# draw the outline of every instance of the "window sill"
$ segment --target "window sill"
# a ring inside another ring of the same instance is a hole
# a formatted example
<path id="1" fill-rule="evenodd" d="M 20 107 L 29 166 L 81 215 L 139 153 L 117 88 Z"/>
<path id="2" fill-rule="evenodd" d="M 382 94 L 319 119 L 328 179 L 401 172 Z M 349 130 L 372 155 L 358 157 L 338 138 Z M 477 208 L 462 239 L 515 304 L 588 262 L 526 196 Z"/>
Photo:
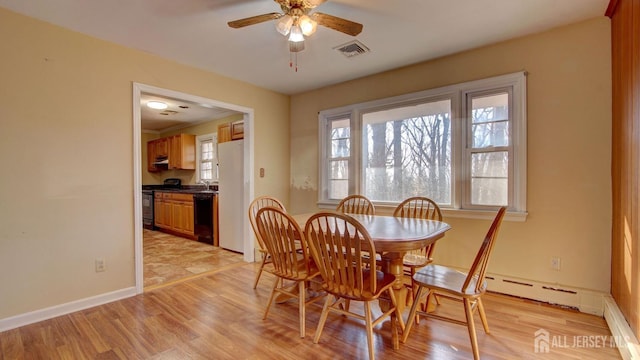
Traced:
<path id="1" fill-rule="evenodd" d="M 496 214 L 496 211 L 490 210 L 472 210 L 462 209 L 444 208 L 444 207 L 440 209 L 444 218 L 480 219 L 485 220 L 493 220 Z M 528 216 L 528 212 L 512 211 L 507 210 L 503 221 L 518 222 L 525 222 Z M 380 215 L 384 215 L 391 216 L 397 204 L 375 203 L 376 213 Z M 324 202 L 318 202 L 317 205 L 320 209 L 327 210 L 335 210 L 338 204 L 338 201 L 328 201 Z"/>

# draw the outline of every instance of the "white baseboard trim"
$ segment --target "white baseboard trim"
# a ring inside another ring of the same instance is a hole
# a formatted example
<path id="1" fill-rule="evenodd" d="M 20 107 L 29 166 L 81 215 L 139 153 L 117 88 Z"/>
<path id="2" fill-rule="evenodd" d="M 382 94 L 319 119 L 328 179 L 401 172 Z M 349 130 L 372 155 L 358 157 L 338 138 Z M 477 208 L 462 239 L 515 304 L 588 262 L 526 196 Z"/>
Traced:
<path id="1" fill-rule="evenodd" d="M 604 298 L 604 317 L 608 325 L 620 353 L 624 360 L 635 360 L 640 359 L 640 345 L 637 338 L 634 335 L 631 329 L 615 301 L 610 295 L 609 295 Z"/>
<path id="2" fill-rule="evenodd" d="M 604 310 L 604 297 L 610 294 L 592 290 L 542 282 L 505 276 L 504 275 L 487 273 L 486 278 L 489 291 L 525 298 L 577 309 L 582 312 L 599 316 L 603 316 Z"/>
<path id="3" fill-rule="evenodd" d="M 135 287 L 130 287 L 99 295 L 77 300 L 43 309 L 38 310 L 14 316 L 8 318 L 0 319 L 0 332 L 9 330 L 59 316 L 86 309 L 92 307 L 115 301 L 134 296 L 136 295 L 136 291 Z"/>

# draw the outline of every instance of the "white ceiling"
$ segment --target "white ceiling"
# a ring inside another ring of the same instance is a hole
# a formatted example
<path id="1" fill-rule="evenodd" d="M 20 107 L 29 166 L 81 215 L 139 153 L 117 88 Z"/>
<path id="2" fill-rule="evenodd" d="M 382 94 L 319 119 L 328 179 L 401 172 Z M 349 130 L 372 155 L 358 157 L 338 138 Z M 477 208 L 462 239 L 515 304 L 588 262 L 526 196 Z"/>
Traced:
<path id="1" fill-rule="evenodd" d="M 233 110 L 202 104 L 164 96 L 160 96 L 156 94 L 141 93 L 140 99 L 141 119 L 141 126 L 142 130 L 160 132 L 179 129 L 198 124 L 227 117 L 239 113 Z M 159 101 L 167 104 L 167 108 L 162 110 L 152 109 L 147 106 L 148 101 Z"/>
<path id="2" fill-rule="evenodd" d="M 238 29 L 228 28 L 228 21 L 281 10 L 273 0 L 118 0 L 98 1 L 76 0 L 0 0 L 1 7 L 99 38 L 140 50 L 286 94 L 294 94 L 516 37 L 603 15 L 610 0 L 330 0 L 318 7 L 319 11 L 364 24 L 363 32 L 355 38 L 321 26 L 305 43 L 307 48 L 298 54 L 298 72 L 289 67 L 290 56 L 285 38 L 276 32 L 273 21 Z M 349 58 L 332 49 L 355 39 L 371 49 L 369 53 Z"/>

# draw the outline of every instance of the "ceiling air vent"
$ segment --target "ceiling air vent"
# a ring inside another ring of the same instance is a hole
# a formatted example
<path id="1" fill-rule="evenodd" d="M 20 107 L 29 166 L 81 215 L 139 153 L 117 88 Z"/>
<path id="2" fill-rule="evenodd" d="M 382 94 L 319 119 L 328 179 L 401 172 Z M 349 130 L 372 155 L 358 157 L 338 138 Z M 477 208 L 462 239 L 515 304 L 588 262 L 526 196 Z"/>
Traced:
<path id="1" fill-rule="evenodd" d="M 366 53 L 370 51 L 365 45 L 355 39 L 354 41 L 335 47 L 334 49 L 341 53 L 348 58 L 350 58 Z"/>
<path id="2" fill-rule="evenodd" d="M 178 114 L 178 112 L 173 110 L 165 110 L 161 112 L 160 111 L 160 115 L 165 115 L 165 116 L 169 115 L 173 115 Z"/>

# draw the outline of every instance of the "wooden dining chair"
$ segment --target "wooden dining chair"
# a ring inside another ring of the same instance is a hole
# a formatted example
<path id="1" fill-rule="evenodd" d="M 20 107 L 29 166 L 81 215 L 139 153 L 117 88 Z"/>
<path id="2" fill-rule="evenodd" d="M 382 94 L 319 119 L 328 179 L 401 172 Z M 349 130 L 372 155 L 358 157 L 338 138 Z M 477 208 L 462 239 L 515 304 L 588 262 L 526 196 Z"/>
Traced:
<path id="1" fill-rule="evenodd" d="M 256 275 L 253 287 L 255 290 L 265 266 L 266 265 L 271 263 L 271 259 L 268 253 L 265 245 L 257 229 L 256 216 L 259 209 L 269 206 L 272 206 L 280 209 L 285 210 L 284 205 L 276 198 L 269 196 L 261 196 L 254 199 L 249 206 L 248 212 L 251 225 L 257 240 L 258 240 L 259 250 L 262 259 L 260 267 Z"/>
<path id="2" fill-rule="evenodd" d="M 477 309 L 486 334 L 490 332 L 481 299 L 486 290 L 487 284 L 484 279 L 487 266 L 506 208 L 501 207 L 492 223 L 476 256 L 467 274 L 461 272 L 453 268 L 438 265 L 430 264 L 418 271 L 413 278 L 418 290 L 409 314 L 406 327 L 402 339 L 403 344 L 407 340 L 415 317 L 418 313 L 423 316 L 451 322 L 467 326 L 472 348 L 474 359 L 479 359 L 479 352 L 473 316 Z M 466 321 L 418 310 L 421 296 L 435 294 L 440 297 L 451 299 L 463 303 Z"/>
<path id="3" fill-rule="evenodd" d="M 306 222 L 305 233 L 312 256 L 320 271 L 323 281 L 322 287 L 329 295 L 325 302 L 313 343 L 318 343 L 329 313 L 334 312 L 359 319 L 365 321 L 368 345 L 369 359 L 374 359 L 373 340 L 373 327 L 394 313 L 403 330 L 404 324 L 396 303 L 396 296 L 392 286 L 395 280 L 395 276 L 376 269 L 374 256 L 369 256 L 377 251 L 367 230 L 356 220 L 345 214 L 330 212 L 322 212 L 314 215 Z M 372 318 L 371 302 L 379 298 L 383 292 L 387 292 L 392 305 L 377 318 Z M 364 314 L 349 311 L 348 301 L 364 301 Z"/>
<path id="4" fill-rule="evenodd" d="M 362 195 L 350 195 L 341 200 L 336 209 L 338 212 L 356 214 L 375 215 L 375 208 L 373 203 L 366 197 Z"/>
<path id="5" fill-rule="evenodd" d="M 442 215 L 439 206 L 432 200 L 426 197 L 410 197 L 401 202 L 394 211 L 393 216 L 407 218 L 415 218 L 442 221 Z M 417 287 L 413 286 L 413 276 L 417 269 L 424 267 L 433 261 L 433 253 L 435 246 L 435 242 L 420 249 L 409 251 L 403 256 L 403 266 L 405 269 L 405 274 L 411 279 L 408 285 L 413 291 L 413 297 L 417 292 Z M 408 296 L 406 300 L 411 300 Z"/>
<path id="6" fill-rule="evenodd" d="M 309 254 L 305 239 L 299 226 L 294 219 L 283 210 L 278 208 L 269 206 L 258 210 L 256 217 L 257 227 L 272 261 L 273 270 L 269 271 L 276 276 L 263 318 L 267 318 L 272 303 L 276 294 L 280 294 L 285 297 L 298 298 L 300 338 L 305 338 L 306 305 L 316 301 L 324 297 L 324 293 L 306 298 L 306 282 L 318 282 L 317 288 L 320 288 L 321 277 L 319 271 Z M 291 291 L 292 287 L 284 281 L 293 282 L 298 291 Z"/>

